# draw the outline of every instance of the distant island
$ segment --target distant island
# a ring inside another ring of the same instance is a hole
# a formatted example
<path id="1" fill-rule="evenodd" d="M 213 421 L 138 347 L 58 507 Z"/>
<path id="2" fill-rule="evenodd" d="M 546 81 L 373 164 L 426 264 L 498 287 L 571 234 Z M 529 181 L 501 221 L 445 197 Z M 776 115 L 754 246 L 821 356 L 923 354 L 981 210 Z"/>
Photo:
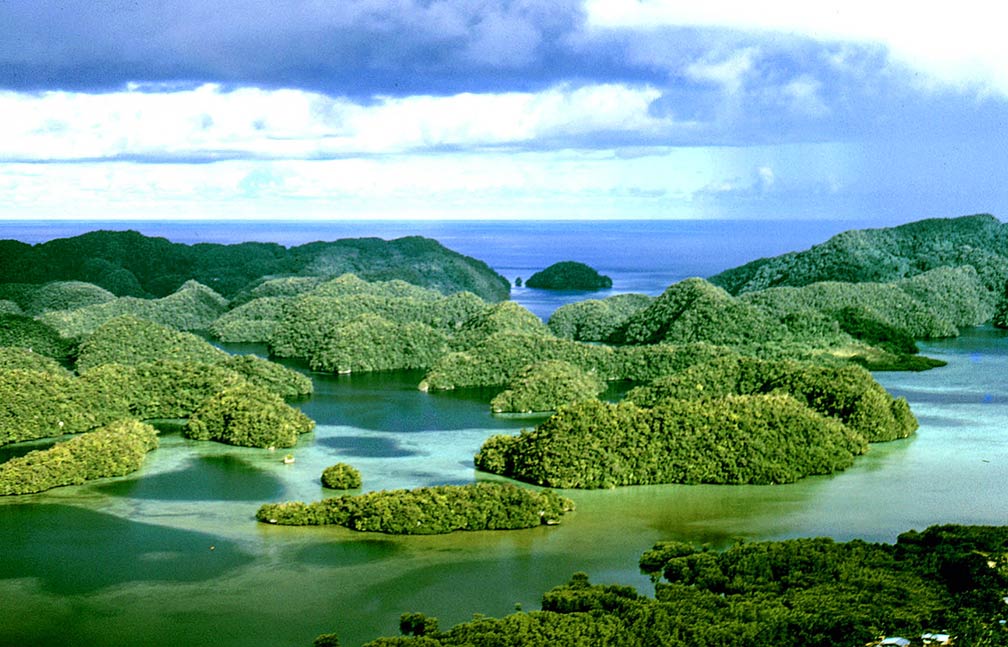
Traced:
<path id="1" fill-rule="evenodd" d="M 525 286 L 530 288 L 551 290 L 592 291 L 612 288 L 612 281 L 610 277 L 599 274 L 596 270 L 585 264 L 574 261 L 561 261 L 533 274 L 525 283 Z"/>

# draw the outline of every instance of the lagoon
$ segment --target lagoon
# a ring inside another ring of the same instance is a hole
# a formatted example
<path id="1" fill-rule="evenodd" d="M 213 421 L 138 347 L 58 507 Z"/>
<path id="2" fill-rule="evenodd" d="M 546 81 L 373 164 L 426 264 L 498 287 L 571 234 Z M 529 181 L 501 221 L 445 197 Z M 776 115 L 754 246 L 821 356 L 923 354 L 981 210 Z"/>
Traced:
<path id="1" fill-rule="evenodd" d="M 596 581 L 628 583 L 648 593 L 651 584 L 635 568 L 639 555 L 659 539 L 677 539 L 723 547 L 735 541 L 825 535 L 841 539 L 894 540 L 899 532 L 939 523 L 1008 524 L 1008 383 L 1008 336 L 1002 331 L 979 327 L 956 339 L 924 344 L 924 353 L 949 361 L 949 366 L 923 373 L 882 373 L 877 378 L 894 393 L 906 396 L 922 424 L 916 436 L 904 441 L 875 446 L 847 472 L 782 486 L 647 486 L 598 491 L 567 491 L 579 508 L 559 526 L 520 531 L 463 533 L 429 537 L 364 536 L 341 528 L 296 528 L 259 525 L 252 518 L 260 502 L 286 499 L 315 500 L 325 495 L 317 479 L 324 467 L 342 459 L 359 467 L 368 490 L 490 479 L 473 471 L 471 457 L 486 436 L 535 424 L 535 419 L 492 418 L 480 393 L 425 394 L 415 390 L 418 375 L 316 376 L 317 394 L 301 406 L 320 423 L 295 449 L 296 464 L 284 466 L 278 453 L 190 441 L 170 432 L 137 475 L 0 501 L 0 532 L 5 539 L 0 570 L 0 644 L 189 645 L 308 645 L 319 632 L 336 631 L 347 646 L 381 635 L 396 635 L 399 613 L 417 610 L 441 618 L 442 627 L 468 619 L 476 612 L 494 615 L 538 607 L 541 593 L 582 569 Z"/>
<path id="2" fill-rule="evenodd" d="M 417 372 L 343 376 L 313 374 L 315 396 L 299 405 L 319 426 L 293 449 L 297 462 L 285 466 L 282 453 L 197 442 L 166 432 L 140 473 L 23 497 L 0 498 L 0 645 L 79 645 L 307 646 L 318 633 L 336 632 L 344 645 L 357 645 L 380 635 L 396 635 L 401 612 L 420 611 L 439 618 L 442 627 L 470 619 L 473 613 L 499 615 L 538 608 L 541 593 L 583 570 L 595 581 L 630 584 L 649 594 L 653 586 L 637 569 L 638 556 L 657 540 L 676 539 L 724 547 L 735 541 L 815 536 L 892 542 L 900 532 L 939 523 L 1008 524 L 1008 332 L 979 327 L 955 339 L 922 344 L 922 353 L 949 361 L 948 366 L 923 373 L 879 373 L 876 378 L 893 393 L 907 397 L 922 426 L 913 438 L 873 447 L 846 472 L 781 486 L 650 486 L 598 491 L 567 491 L 579 508 L 558 526 L 517 531 L 405 537 L 364 535 L 340 528 L 267 526 L 253 520 L 259 504 L 269 501 L 318 499 L 326 495 L 318 479 L 324 467 L 342 460 L 360 468 L 367 491 L 497 478 L 475 473 L 471 458 L 487 436 L 533 426 L 539 419 L 491 416 L 486 392 L 420 393 Z M 512 280 L 561 259 L 583 260 L 613 278 L 614 289 L 597 295 L 515 289 L 511 297 L 544 318 L 561 303 L 630 290 L 656 295 L 671 282 L 693 275 L 706 276 L 751 259 L 816 244 L 852 223 L 601 223 L 590 227 L 565 223 L 420 224 L 402 223 L 285 226 L 147 222 L 142 225 L 179 242 L 236 242 L 226 236 L 287 236 L 284 245 L 343 236 L 423 234 L 483 260 Z M 34 222 L 38 231 L 4 229 L 0 237 L 50 236 L 54 230 Z M 64 223 L 64 236 L 95 228 L 91 223 Z M 229 350 L 264 353 L 262 346 L 242 345 Z"/>

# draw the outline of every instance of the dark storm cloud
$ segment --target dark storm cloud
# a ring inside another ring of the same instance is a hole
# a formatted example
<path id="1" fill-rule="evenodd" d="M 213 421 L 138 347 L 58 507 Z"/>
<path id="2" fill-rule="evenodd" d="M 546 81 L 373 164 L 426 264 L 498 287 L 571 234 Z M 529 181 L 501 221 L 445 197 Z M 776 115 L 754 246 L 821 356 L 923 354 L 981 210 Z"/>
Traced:
<path id="1" fill-rule="evenodd" d="M 583 59 L 568 43 L 583 26 L 584 18 L 577 1 L 450 0 L 434 2 L 420 0 L 240 1 L 124 2 L 41 0 L 30 2 L 0 2 L 0 23 L 5 27 L 0 45 L 0 85 L 17 90 L 73 89 L 94 91 L 118 88 L 130 83 L 196 84 L 205 82 L 270 87 L 296 87 L 349 96 L 534 89 L 565 79 L 609 74 L 623 77 L 626 71 L 599 69 L 599 61 Z"/>

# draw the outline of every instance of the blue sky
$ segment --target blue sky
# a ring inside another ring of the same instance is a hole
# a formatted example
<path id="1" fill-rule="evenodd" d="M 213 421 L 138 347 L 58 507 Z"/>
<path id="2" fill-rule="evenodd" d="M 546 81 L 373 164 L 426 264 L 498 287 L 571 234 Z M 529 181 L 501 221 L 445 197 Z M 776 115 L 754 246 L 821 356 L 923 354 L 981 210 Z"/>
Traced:
<path id="1" fill-rule="evenodd" d="M 1008 213 L 1008 47 L 995 6 L 970 0 L 907 11 L 861 0 L 833 3 L 619 0 L 315 0 L 269 1 L 36 0 L 0 3 L 0 115 L 0 218 L 840 218 L 892 222 L 979 212 Z"/>

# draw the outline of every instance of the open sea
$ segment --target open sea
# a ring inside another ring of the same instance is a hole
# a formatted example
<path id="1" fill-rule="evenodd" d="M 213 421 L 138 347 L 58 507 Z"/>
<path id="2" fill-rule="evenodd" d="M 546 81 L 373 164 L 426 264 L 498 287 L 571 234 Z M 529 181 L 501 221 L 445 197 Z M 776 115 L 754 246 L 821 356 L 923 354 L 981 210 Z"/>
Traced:
<path id="1" fill-rule="evenodd" d="M 880 373 L 875 376 L 892 393 L 906 397 L 922 426 L 910 439 L 875 445 L 846 472 L 781 486 L 653 486 L 566 492 L 578 507 L 557 526 L 518 531 L 460 533 L 422 537 L 377 536 L 334 527 L 295 528 L 260 525 L 253 517 L 261 502 L 323 498 L 319 475 L 325 466 L 345 460 L 362 470 L 365 491 L 490 479 L 474 471 L 471 457 L 488 436 L 533 426 L 538 418 L 493 417 L 483 393 L 420 393 L 417 372 L 338 376 L 312 373 L 316 395 L 298 405 L 319 424 L 293 450 L 297 462 L 286 466 L 274 452 L 193 441 L 168 433 L 138 473 L 28 496 L 0 498 L 0 645 L 181 645 L 214 647 L 309 646 L 317 634 L 334 631 L 348 647 L 397 632 L 400 613 L 417 610 L 438 617 L 443 629 L 480 613 L 497 616 L 539 608 L 541 594 L 583 570 L 596 582 L 626 583 L 650 594 L 651 582 L 637 571 L 637 559 L 657 541 L 672 539 L 723 547 L 735 542 L 810 536 L 892 542 L 900 532 L 939 523 L 1008 524 L 1008 335 L 983 326 L 956 338 L 922 344 L 923 353 L 948 361 L 948 366 L 921 373 Z M 143 222 L 0 222 L 0 237 L 35 243 L 99 228 L 130 228 L 183 243 L 267 240 L 289 245 L 348 237 L 423 235 L 484 261 L 513 281 L 560 260 L 581 260 L 613 278 L 615 292 L 659 293 L 670 284 L 688 276 L 706 276 L 756 258 L 806 248 L 843 230 L 874 225 L 854 222 L 651 221 L 623 222 Z M 606 294 L 555 294 L 516 288 L 512 297 L 544 318 L 561 303 Z M 232 348 L 244 352 L 265 352 L 255 345 Z"/>

